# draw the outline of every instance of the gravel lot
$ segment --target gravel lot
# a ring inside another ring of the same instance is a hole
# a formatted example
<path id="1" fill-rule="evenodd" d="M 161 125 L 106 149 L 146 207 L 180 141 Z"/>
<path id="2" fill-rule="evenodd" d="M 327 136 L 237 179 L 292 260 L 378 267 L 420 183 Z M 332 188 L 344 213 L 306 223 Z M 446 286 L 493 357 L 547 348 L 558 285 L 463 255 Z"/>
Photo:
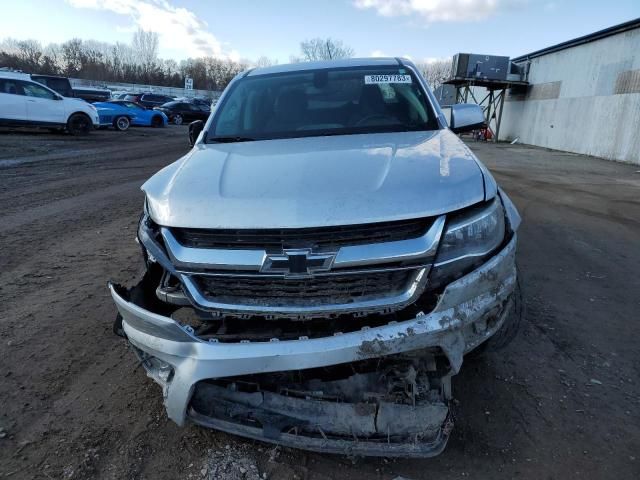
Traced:
<path id="1" fill-rule="evenodd" d="M 133 129 L 128 132 L 98 131 L 85 138 L 39 133 L 0 132 L 0 478 L 91 478 L 122 479 L 255 478 L 344 479 L 495 478 L 552 479 L 579 478 L 640 478 L 640 167 L 528 147 L 470 143 L 517 205 L 523 217 L 518 258 L 525 299 L 525 319 L 517 339 L 506 349 L 466 363 L 454 382 L 456 426 L 445 454 L 430 460 L 349 459 L 275 448 L 196 427 L 178 428 L 165 417 L 159 388 L 137 366 L 133 355 L 111 331 L 115 310 L 106 288 L 108 278 L 133 282 L 142 264 L 133 238 L 143 199 L 139 187 L 147 177 L 188 150 L 186 128 L 172 126 L 163 130 Z"/>

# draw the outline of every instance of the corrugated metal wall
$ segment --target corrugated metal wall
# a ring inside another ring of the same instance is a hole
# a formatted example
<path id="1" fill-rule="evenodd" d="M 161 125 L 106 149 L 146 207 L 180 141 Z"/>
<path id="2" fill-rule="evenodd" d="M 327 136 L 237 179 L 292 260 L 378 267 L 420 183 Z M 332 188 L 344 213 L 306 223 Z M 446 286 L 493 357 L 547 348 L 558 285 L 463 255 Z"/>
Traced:
<path id="1" fill-rule="evenodd" d="M 510 93 L 505 101 L 500 136 L 500 140 L 511 140 L 518 137 L 522 143 L 640 164 L 640 28 L 632 30 L 532 59 L 528 79 L 531 84 L 527 92 L 516 94 Z"/>

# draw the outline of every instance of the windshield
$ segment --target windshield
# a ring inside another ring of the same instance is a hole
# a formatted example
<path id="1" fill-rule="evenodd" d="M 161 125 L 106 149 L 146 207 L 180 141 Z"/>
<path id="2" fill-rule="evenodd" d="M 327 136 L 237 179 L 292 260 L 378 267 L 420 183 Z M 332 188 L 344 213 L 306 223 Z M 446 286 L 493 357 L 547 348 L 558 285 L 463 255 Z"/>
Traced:
<path id="1" fill-rule="evenodd" d="M 407 69 L 400 67 L 361 67 L 313 70 L 265 75 L 247 76 L 234 83 L 215 114 L 212 130 L 208 135 L 208 142 L 258 140 L 312 136 L 423 130 L 432 130 L 438 128 L 434 113 L 416 77 Z"/>

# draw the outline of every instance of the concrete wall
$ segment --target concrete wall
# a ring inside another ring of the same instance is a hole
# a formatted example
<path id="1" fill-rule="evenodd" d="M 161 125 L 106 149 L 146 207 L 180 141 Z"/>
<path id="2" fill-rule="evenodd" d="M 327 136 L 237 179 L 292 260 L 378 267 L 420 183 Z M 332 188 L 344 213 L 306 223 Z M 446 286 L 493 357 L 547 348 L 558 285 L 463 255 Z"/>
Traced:
<path id="1" fill-rule="evenodd" d="M 531 85 L 526 93 L 515 94 L 511 91 L 505 100 L 500 136 L 500 140 L 512 140 L 518 136 L 523 143 L 640 164 L 640 29 L 636 29 L 532 59 L 528 79 Z"/>

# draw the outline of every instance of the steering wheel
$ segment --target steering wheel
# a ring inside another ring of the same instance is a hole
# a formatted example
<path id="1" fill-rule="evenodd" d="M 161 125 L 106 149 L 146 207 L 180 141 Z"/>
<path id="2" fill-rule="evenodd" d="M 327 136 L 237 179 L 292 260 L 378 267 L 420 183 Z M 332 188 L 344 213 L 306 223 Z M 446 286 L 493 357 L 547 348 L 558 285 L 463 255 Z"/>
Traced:
<path id="1" fill-rule="evenodd" d="M 359 120 L 355 123 L 355 126 L 360 126 L 372 120 L 377 118 L 380 119 L 388 120 L 390 116 L 383 114 L 378 114 L 371 114 L 364 117 Z"/>

